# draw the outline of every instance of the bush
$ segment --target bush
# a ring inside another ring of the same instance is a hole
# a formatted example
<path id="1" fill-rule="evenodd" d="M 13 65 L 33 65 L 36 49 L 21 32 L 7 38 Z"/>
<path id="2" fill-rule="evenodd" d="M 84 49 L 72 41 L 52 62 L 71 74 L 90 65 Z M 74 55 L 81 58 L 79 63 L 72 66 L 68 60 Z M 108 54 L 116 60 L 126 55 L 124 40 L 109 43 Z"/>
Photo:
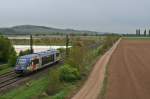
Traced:
<path id="1" fill-rule="evenodd" d="M 65 65 L 61 67 L 60 70 L 60 79 L 61 81 L 72 82 L 80 79 L 81 77 L 79 72 L 77 68 L 72 67 L 68 65 Z"/>
<path id="2" fill-rule="evenodd" d="M 103 53 L 105 52 L 118 40 L 120 36 L 119 35 L 111 34 L 109 35 L 107 35 L 104 39 L 102 45 L 99 49 L 98 53 L 104 54 Z"/>
<path id="3" fill-rule="evenodd" d="M 79 72 L 82 72 L 84 63 L 83 62 L 87 53 L 87 51 L 86 46 L 85 48 L 83 44 L 79 44 L 79 43 L 75 45 L 70 49 L 69 53 L 69 57 L 66 59 L 65 63 L 68 64 L 73 67 L 78 69 Z"/>
<path id="4" fill-rule="evenodd" d="M 61 87 L 59 76 L 59 71 L 57 70 L 51 70 L 49 73 L 49 85 L 47 91 L 46 91 L 48 95 L 52 95 L 58 92 Z"/>

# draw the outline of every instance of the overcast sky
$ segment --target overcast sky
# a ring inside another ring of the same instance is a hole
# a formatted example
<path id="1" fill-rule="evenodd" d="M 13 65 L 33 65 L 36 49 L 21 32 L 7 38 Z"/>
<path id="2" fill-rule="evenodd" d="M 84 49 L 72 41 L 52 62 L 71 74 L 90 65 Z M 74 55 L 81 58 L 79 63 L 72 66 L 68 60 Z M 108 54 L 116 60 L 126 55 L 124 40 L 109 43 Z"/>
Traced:
<path id="1" fill-rule="evenodd" d="M 149 29 L 150 23 L 150 0 L 0 0 L 0 27 L 6 27 L 10 26 L 28 24 L 37 25 L 41 25 L 59 28 L 69 28 L 85 30 L 90 30 L 106 32 L 130 33 L 134 33 L 136 28 L 145 28 Z"/>

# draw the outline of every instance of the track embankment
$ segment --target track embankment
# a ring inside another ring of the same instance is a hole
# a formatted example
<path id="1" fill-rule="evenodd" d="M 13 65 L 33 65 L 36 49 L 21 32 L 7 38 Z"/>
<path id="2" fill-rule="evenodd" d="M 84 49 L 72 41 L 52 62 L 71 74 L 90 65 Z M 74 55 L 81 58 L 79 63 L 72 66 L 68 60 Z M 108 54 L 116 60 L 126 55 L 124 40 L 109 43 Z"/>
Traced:
<path id="1" fill-rule="evenodd" d="M 110 61 L 108 72 L 109 72 L 108 82 L 106 95 L 106 99 L 150 99 L 150 40 L 122 40 L 118 46 L 118 47 L 112 56 L 111 60 Z"/>
<path id="2" fill-rule="evenodd" d="M 105 71 L 106 66 L 112 54 L 116 48 L 118 44 L 120 41 L 119 39 L 109 51 L 108 51 L 98 60 L 93 69 L 87 80 L 83 86 L 79 91 L 79 92 L 75 94 L 72 98 L 73 99 L 95 99 L 97 98 L 102 87 Z"/>

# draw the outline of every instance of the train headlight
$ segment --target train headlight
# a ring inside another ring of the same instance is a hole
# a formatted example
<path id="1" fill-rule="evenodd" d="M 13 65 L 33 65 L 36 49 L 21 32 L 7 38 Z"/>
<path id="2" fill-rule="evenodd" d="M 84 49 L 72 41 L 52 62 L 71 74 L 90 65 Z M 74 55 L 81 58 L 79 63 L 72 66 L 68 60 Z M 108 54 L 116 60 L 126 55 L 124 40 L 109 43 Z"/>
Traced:
<path id="1" fill-rule="evenodd" d="M 21 67 L 21 69 L 26 69 L 23 67 Z"/>

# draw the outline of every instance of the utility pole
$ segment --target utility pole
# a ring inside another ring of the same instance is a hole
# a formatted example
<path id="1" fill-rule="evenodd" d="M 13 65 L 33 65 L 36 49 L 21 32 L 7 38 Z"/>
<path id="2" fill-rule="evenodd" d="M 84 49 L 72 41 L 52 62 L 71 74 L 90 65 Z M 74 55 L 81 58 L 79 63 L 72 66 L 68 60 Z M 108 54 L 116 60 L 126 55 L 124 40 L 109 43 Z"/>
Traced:
<path id="1" fill-rule="evenodd" d="M 32 34 L 30 34 L 30 53 L 32 54 L 34 52 L 33 47 L 33 43 Z"/>
<path id="2" fill-rule="evenodd" d="M 69 55 L 69 48 L 68 50 L 69 42 L 69 36 L 70 35 L 66 34 L 66 57 L 70 56 Z"/>

